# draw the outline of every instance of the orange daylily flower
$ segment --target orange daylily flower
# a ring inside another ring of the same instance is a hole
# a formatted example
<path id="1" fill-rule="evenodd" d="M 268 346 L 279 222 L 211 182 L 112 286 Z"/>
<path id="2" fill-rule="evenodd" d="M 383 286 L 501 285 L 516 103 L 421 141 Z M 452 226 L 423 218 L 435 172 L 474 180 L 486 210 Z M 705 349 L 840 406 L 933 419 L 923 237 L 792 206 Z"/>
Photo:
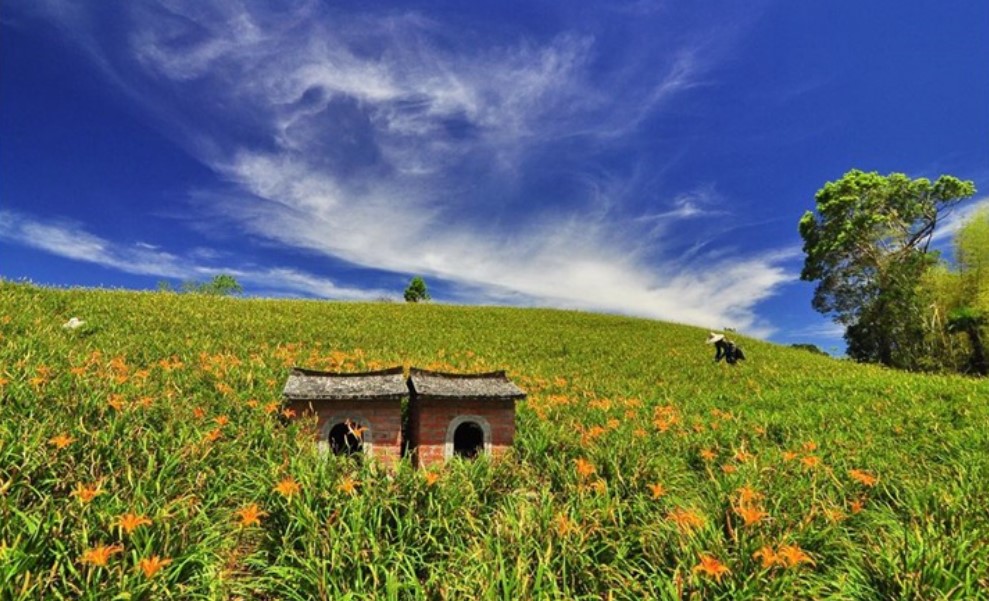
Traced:
<path id="1" fill-rule="evenodd" d="M 675 523 L 682 532 L 689 532 L 704 525 L 704 518 L 693 510 L 681 509 L 676 509 L 671 511 L 667 514 L 667 518 Z"/>
<path id="2" fill-rule="evenodd" d="M 84 552 L 81 558 L 82 563 L 101 567 L 107 565 L 110 557 L 115 554 L 123 550 L 123 545 L 112 545 L 110 546 L 100 545 L 96 547 L 88 549 Z"/>
<path id="3" fill-rule="evenodd" d="M 701 573 L 705 575 L 713 577 L 719 583 L 724 575 L 730 573 L 730 569 L 713 556 L 708 554 L 702 554 L 700 557 L 700 563 L 692 569 L 694 573 Z"/>
<path id="4" fill-rule="evenodd" d="M 794 460 L 798 456 L 798 452 L 788 451 L 784 451 L 782 454 L 784 461 L 788 462 Z"/>
<path id="5" fill-rule="evenodd" d="M 207 442 L 214 442 L 219 439 L 222 435 L 222 431 L 219 427 L 210 431 L 204 435 L 203 439 Z"/>
<path id="6" fill-rule="evenodd" d="M 663 484 L 659 483 L 648 485 L 650 489 L 653 499 L 658 499 L 667 494 L 667 491 Z"/>
<path id="7" fill-rule="evenodd" d="M 722 472 L 726 474 L 732 474 L 737 472 L 737 466 L 729 464 L 721 465 Z"/>
<path id="8" fill-rule="evenodd" d="M 554 521 L 557 534 L 562 537 L 577 529 L 576 528 L 576 523 L 566 515 L 561 512 Z"/>
<path id="9" fill-rule="evenodd" d="M 735 453 L 734 458 L 739 462 L 745 462 L 754 458 L 754 455 L 750 453 L 744 449 L 740 449 Z"/>
<path id="10" fill-rule="evenodd" d="M 152 524 L 152 521 L 144 515 L 139 515 L 132 513 L 128 513 L 123 515 L 119 518 L 117 523 L 127 534 L 131 534 L 134 530 L 143 525 L 148 525 Z"/>
<path id="11" fill-rule="evenodd" d="M 338 490 L 346 494 L 354 495 L 356 491 L 356 482 L 352 478 L 348 477 L 341 481 L 341 482 L 338 486 Z"/>
<path id="12" fill-rule="evenodd" d="M 861 499 L 856 499 L 850 502 L 849 506 L 849 510 L 854 514 L 860 513 L 863 509 L 865 504 L 864 500 L 860 498 Z"/>
<path id="13" fill-rule="evenodd" d="M 301 489 L 299 484 L 290 476 L 284 478 L 272 489 L 285 497 L 290 498 L 294 495 L 300 492 Z"/>
<path id="14" fill-rule="evenodd" d="M 848 472 L 850 477 L 867 487 L 873 487 L 878 482 L 878 478 L 866 472 L 857 469 L 853 469 Z"/>
<path id="15" fill-rule="evenodd" d="M 820 463 L 820 458 L 813 455 L 809 455 L 802 458 L 801 461 L 805 469 L 809 470 L 818 467 Z"/>
<path id="16" fill-rule="evenodd" d="M 296 417 L 297 413 L 294 409 L 286 408 L 281 411 L 282 416 L 287 419 L 291 419 Z"/>
<path id="17" fill-rule="evenodd" d="M 138 567 L 144 574 L 146 578 L 151 578 L 164 567 L 173 561 L 169 558 L 161 558 L 157 555 L 153 555 L 149 558 L 143 558 L 139 560 Z"/>
<path id="18" fill-rule="evenodd" d="M 98 495 L 103 494 L 99 484 L 91 487 L 83 485 L 82 483 L 78 483 L 72 494 L 76 496 L 82 503 L 86 504 L 92 501 Z"/>
<path id="19" fill-rule="evenodd" d="M 221 415 L 214 418 L 214 422 L 221 427 L 227 425 L 229 422 L 229 417 L 225 415 Z"/>
<path id="20" fill-rule="evenodd" d="M 366 426 L 362 426 L 349 420 L 345 422 L 349 432 L 359 439 L 363 439 L 363 435 L 367 428 Z"/>
<path id="21" fill-rule="evenodd" d="M 426 472 L 424 475 L 425 481 L 426 479 L 427 486 L 432 486 L 438 481 L 440 477 L 438 473 L 434 472 Z"/>
<path id="22" fill-rule="evenodd" d="M 123 395 L 117 394 L 111 394 L 108 399 L 107 404 L 115 410 L 119 411 L 123 410 L 124 406 L 124 400 Z"/>
<path id="23" fill-rule="evenodd" d="M 587 478 L 594 474 L 596 470 L 595 466 L 590 462 L 582 458 L 575 460 L 577 473 L 583 478 Z"/>
<path id="24" fill-rule="evenodd" d="M 815 563 L 811 557 L 797 545 L 786 545 L 780 546 L 777 554 L 781 561 L 788 567 L 795 567 L 802 563 L 807 563 L 814 565 Z"/>
<path id="25" fill-rule="evenodd" d="M 812 440 L 803 443 L 802 448 L 807 452 L 812 452 L 818 448 L 817 443 Z"/>
<path id="26" fill-rule="evenodd" d="M 269 402 L 264 407 L 264 412 L 267 414 L 272 414 L 278 411 L 279 403 L 275 402 Z"/>
<path id="27" fill-rule="evenodd" d="M 768 516 L 768 514 L 757 507 L 751 506 L 740 506 L 735 508 L 735 512 L 743 519 L 745 526 L 750 526 L 756 524 L 764 518 Z"/>
<path id="28" fill-rule="evenodd" d="M 700 451 L 700 456 L 706 461 L 713 461 L 717 457 L 717 453 L 714 449 L 707 448 Z"/>
<path id="29" fill-rule="evenodd" d="M 243 507 L 234 513 L 240 517 L 240 526 L 245 527 L 254 525 L 259 527 L 260 523 L 260 518 L 268 515 L 268 513 L 260 509 L 256 502 L 249 505 L 244 507 Z"/>
<path id="30" fill-rule="evenodd" d="M 762 494 L 758 492 L 746 485 L 737 489 L 736 491 L 739 495 L 739 503 L 742 505 L 747 505 L 761 498 Z"/>
<path id="31" fill-rule="evenodd" d="M 753 553 L 752 557 L 755 559 L 761 559 L 761 564 L 763 569 L 768 569 L 782 562 L 774 550 L 770 545 L 766 545 Z"/>
<path id="32" fill-rule="evenodd" d="M 196 419 L 202 419 L 205 415 L 205 411 L 203 408 L 199 407 L 195 407 L 193 410 L 193 417 Z"/>
<path id="33" fill-rule="evenodd" d="M 58 449 L 62 449 L 66 447 L 72 443 L 75 439 L 68 435 L 63 433 L 49 439 L 49 443 L 53 445 Z"/>

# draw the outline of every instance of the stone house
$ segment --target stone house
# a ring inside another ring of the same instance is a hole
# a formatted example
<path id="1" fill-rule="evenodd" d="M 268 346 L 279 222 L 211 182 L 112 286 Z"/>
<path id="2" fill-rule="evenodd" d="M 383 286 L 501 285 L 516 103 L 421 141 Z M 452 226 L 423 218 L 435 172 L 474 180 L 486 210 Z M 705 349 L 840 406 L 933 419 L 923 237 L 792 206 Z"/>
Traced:
<path id="1" fill-rule="evenodd" d="M 515 432 L 515 402 L 525 398 L 525 393 L 507 378 L 504 371 L 478 374 L 456 374 L 430 371 L 412 368 L 408 384 L 410 393 L 408 434 L 416 466 L 426 466 L 441 463 L 454 456 L 469 458 L 482 454 L 499 455 L 512 446 Z"/>
<path id="2" fill-rule="evenodd" d="M 413 368 L 406 380 L 401 366 L 385 370 L 361 373 L 336 373 L 294 368 L 282 392 L 287 404 L 299 417 L 316 415 L 316 443 L 329 453 L 360 453 L 390 462 L 401 457 L 403 444 L 407 442 L 416 466 L 431 466 L 455 456 L 470 458 L 483 454 L 499 455 L 512 446 L 515 432 L 515 403 L 527 395 L 501 371 L 481 374 L 456 374 L 430 371 Z M 402 431 L 402 403 L 408 397 L 408 423 L 406 433 Z"/>
<path id="3" fill-rule="evenodd" d="M 402 451 L 402 404 L 409 394 L 402 366 L 385 370 L 359 373 L 335 373 L 293 368 L 282 392 L 288 408 L 293 409 L 298 417 L 315 415 L 317 443 L 321 450 L 342 454 L 362 453 L 389 462 L 400 459 Z"/>

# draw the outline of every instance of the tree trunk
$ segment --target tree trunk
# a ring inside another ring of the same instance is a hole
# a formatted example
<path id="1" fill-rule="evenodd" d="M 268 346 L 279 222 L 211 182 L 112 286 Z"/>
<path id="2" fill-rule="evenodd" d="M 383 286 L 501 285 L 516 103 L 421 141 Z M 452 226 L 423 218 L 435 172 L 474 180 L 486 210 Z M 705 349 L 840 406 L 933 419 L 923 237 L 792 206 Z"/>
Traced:
<path id="1" fill-rule="evenodd" d="M 989 375 L 989 367 L 980 334 L 979 329 L 977 325 L 972 325 L 967 331 L 972 347 L 972 358 L 971 358 L 973 370 L 981 376 Z"/>

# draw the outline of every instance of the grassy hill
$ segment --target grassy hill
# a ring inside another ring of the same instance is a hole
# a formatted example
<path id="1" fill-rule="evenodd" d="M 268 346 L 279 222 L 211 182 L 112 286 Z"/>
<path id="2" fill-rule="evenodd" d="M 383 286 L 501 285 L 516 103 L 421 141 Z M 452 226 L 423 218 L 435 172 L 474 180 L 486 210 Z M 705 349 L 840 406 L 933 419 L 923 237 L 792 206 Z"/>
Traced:
<path id="1" fill-rule="evenodd" d="M 748 361 L 735 368 L 713 363 L 704 330 L 646 320 L 551 310 L 423 305 L 256 300 L 98 290 L 55 290 L 0 281 L 0 599 L 68 598 L 213 599 L 716 598 L 989 599 L 989 383 L 969 379 L 902 374 L 742 338 Z M 303 424 L 281 420 L 277 403 L 290 365 L 352 372 L 399 364 L 465 372 L 504 368 L 531 396 L 519 405 L 514 453 L 502 461 L 455 462 L 436 472 L 417 471 L 404 463 L 392 472 L 371 463 L 317 455 Z M 74 315 L 87 323 L 73 332 L 60 326 Z"/>

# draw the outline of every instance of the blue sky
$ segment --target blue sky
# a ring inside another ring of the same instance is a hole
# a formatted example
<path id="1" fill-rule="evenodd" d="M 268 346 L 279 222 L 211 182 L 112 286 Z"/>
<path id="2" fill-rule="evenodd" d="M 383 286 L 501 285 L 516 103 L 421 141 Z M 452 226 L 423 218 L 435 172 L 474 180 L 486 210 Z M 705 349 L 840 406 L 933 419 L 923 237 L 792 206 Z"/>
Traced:
<path id="1" fill-rule="evenodd" d="M 395 3 L 12 0 L 0 14 L 0 277 L 57 285 L 153 288 L 162 278 L 175 282 L 231 272 L 251 295 L 352 299 L 399 298 L 411 275 L 422 274 L 440 301 L 558 307 L 630 314 L 714 328 L 727 327 L 780 342 L 810 342 L 841 351 L 840 330 L 810 308 L 812 284 L 798 281 L 802 258 L 796 224 L 821 186 L 853 168 L 931 177 L 946 173 L 973 180 L 981 192 L 957 212 L 955 220 L 986 201 L 989 184 L 989 3 L 973 0 L 948 3 L 858 2 L 411 2 Z M 950 246 L 951 221 L 937 236 Z"/>

